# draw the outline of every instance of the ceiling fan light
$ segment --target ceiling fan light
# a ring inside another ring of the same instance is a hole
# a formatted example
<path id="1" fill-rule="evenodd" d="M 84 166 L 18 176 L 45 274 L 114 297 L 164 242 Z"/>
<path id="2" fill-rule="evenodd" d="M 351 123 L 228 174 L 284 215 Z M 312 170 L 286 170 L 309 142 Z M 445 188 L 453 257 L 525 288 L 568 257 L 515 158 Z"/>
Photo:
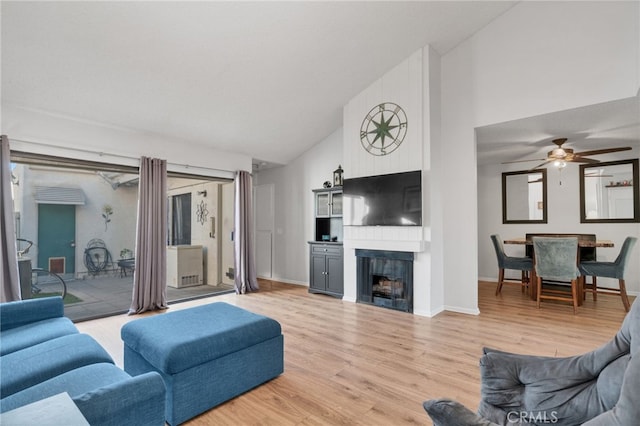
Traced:
<path id="1" fill-rule="evenodd" d="M 552 150 L 552 155 L 557 158 L 563 158 L 567 155 L 564 149 L 560 148 L 556 148 Z"/>
<path id="2" fill-rule="evenodd" d="M 560 169 L 566 167 L 567 163 L 566 161 L 562 160 L 555 160 L 553 164 L 556 167 Z"/>

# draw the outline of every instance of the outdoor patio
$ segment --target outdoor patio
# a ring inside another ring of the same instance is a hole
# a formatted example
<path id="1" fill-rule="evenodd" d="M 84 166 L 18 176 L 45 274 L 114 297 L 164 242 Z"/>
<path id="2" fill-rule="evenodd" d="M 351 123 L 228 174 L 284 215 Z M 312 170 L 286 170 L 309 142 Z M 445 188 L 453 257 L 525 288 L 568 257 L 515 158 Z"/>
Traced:
<path id="1" fill-rule="evenodd" d="M 80 321 L 115 314 L 127 312 L 131 303 L 133 280 L 132 275 L 122 276 L 115 272 L 105 275 L 89 276 L 84 279 L 78 279 L 66 280 L 67 292 L 82 301 L 65 305 L 65 315 L 74 321 Z M 233 286 L 224 284 L 217 286 L 203 285 L 180 288 L 167 287 L 167 299 L 169 303 L 182 300 L 187 300 L 208 295 L 227 293 L 234 291 Z"/>

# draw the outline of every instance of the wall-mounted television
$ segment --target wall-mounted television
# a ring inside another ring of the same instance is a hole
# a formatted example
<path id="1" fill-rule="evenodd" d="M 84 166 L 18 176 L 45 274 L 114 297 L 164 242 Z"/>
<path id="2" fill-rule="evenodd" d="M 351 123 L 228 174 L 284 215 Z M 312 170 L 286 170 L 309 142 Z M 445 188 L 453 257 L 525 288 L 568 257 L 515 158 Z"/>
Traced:
<path id="1" fill-rule="evenodd" d="M 422 187 L 421 170 L 409 172 L 345 179 L 343 185 L 343 200 L 345 204 L 343 220 L 345 226 L 422 226 Z"/>

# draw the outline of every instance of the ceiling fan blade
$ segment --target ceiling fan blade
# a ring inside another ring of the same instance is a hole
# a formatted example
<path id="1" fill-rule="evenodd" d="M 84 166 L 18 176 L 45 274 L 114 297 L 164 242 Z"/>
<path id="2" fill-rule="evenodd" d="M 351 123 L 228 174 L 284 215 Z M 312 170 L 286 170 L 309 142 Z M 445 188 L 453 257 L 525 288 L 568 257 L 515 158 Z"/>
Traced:
<path id="1" fill-rule="evenodd" d="M 619 147 L 617 148 L 608 148 L 596 150 L 586 151 L 576 153 L 573 155 L 582 156 L 589 156 L 603 154 L 624 151 L 633 149 L 630 147 Z"/>
<path id="2" fill-rule="evenodd" d="M 567 162 L 586 163 L 592 164 L 599 163 L 600 163 L 600 160 L 582 157 L 580 156 L 575 156 L 571 159 L 570 160 L 566 160 Z"/>
<path id="3" fill-rule="evenodd" d="M 530 172 L 535 170 L 543 166 L 544 166 L 551 161 L 553 161 L 553 159 L 547 159 L 542 163 L 528 170 L 530 171 Z"/>
<path id="4" fill-rule="evenodd" d="M 505 164 L 518 163 L 522 162 L 539 161 L 545 161 L 545 159 L 529 159 L 527 160 L 517 160 L 513 161 L 503 162 L 500 164 Z"/>

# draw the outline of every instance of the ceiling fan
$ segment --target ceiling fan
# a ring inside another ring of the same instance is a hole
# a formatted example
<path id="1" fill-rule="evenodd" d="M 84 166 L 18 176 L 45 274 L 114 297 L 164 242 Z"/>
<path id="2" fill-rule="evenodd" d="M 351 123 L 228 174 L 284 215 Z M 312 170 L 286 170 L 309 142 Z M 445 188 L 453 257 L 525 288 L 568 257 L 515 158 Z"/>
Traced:
<path id="1" fill-rule="evenodd" d="M 563 144 L 567 141 L 567 138 L 559 138 L 552 141 L 557 147 L 548 152 L 546 159 L 534 159 L 505 162 L 503 164 L 533 161 L 542 161 L 544 162 L 532 168 L 532 170 L 543 166 L 550 163 L 559 168 L 564 168 L 568 162 L 585 163 L 598 163 L 601 161 L 599 160 L 591 158 L 586 158 L 591 156 L 616 152 L 631 150 L 631 147 L 608 148 L 588 151 L 576 152 L 570 148 L 563 148 Z"/>

